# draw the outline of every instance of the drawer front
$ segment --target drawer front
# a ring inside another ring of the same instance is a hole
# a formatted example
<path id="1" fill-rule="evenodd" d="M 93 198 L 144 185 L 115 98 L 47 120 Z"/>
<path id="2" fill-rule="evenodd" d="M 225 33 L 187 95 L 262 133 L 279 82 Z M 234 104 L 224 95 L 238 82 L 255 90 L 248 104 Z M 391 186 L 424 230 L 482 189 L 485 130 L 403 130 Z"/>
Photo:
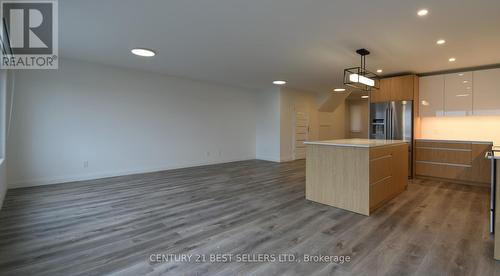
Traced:
<path id="1" fill-rule="evenodd" d="M 385 155 L 380 157 L 370 160 L 370 183 L 375 183 L 386 177 L 392 176 L 392 155 Z"/>
<path id="2" fill-rule="evenodd" d="M 425 161 L 441 163 L 447 163 L 465 165 L 472 165 L 471 158 L 471 150 L 465 149 L 450 149 L 436 148 L 416 147 L 416 161 Z"/>
<path id="3" fill-rule="evenodd" d="M 392 183 L 392 177 L 388 177 L 378 182 L 371 185 L 370 186 L 370 208 L 376 207 L 382 203 L 390 197 L 392 193 L 391 187 Z"/>
<path id="4" fill-rule="evenodd" d="M 462 149 L 471 150 L 471 143 L 469 142 L 445 142 L 447 141 L 439 142 L 420 141 L 416 141 L 416 147 L 419 148 L 427 148 L 456 149 Z"/>
<path id="5" fill-rule="evenodd" d="M 422 176 L 426 176 L 456 180 L 471 181 L 471 166 L 460 166 L 454 165 L 456 166 L 441 164 L 425 163 L 425 161 L 416 161 L 416 174 Z"/>

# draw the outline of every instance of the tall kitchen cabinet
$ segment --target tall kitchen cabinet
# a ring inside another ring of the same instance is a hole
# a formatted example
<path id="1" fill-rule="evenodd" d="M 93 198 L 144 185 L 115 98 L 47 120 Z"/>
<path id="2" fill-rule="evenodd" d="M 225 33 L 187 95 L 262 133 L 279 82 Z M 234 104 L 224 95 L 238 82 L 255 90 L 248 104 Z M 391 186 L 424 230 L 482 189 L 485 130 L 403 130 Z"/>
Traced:
<path id="1" fill-rule="evenodd" d="M 406 75 L 380 79 L 380 89 L 371 91 L 370 96 L 370 102 L 374 103 L 396 101 L 413 101 L 413 131 L 412 135 L 413 139 L 420 138 L 420 118 L 418 117 L 419 111 L 419 106 L 418 102 L 419 98 L 419 77 L 415 75 Z M 412 146 L 408 148 L 410 151 L 409 155 L 413 161 L 411 163 L 413 167 L 411 171 L 413 172 L 412 178 L 415 173 L 415 166 L 413 150 L 415 147 L 415 141 L 412 141 Z"/>

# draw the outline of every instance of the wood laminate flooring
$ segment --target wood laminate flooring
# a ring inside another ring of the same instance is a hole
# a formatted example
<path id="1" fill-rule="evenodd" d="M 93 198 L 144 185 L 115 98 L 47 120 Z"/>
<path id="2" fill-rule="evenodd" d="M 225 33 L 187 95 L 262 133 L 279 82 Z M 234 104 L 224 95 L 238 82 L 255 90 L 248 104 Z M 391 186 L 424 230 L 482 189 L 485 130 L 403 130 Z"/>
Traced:
<path id="1" fill-rule="evenodd" d="M 500 263 L 493 260 L 493 243 L 488 231 L 489 194 L 487 189 L 426 180 L 413 180 L 405 192 L 368 217 L 308 201 L 304 199 L 305 161 L 277 163 L 254 160 L 73 183 L 9 190 L 0 214 L 0 275 L 254 275 L 500 275 Z M 245 255 L 254 259 L 281 253 L 295 254 L 296 260 L 303 260 L 303 255 L 342 255 L 351 257 L 351 261 L 343 264 L 331 262 L 242 262 Z M 206 262 L 196 263 L 194 259 L 190 262 L 176 261 L 157 263 L 150 262 L 150 255 L 155 254 L 186 254 L 206 256 Z M 224 262 L 210 262 L 210 254 L 232 254 L 233 260 Z"/>

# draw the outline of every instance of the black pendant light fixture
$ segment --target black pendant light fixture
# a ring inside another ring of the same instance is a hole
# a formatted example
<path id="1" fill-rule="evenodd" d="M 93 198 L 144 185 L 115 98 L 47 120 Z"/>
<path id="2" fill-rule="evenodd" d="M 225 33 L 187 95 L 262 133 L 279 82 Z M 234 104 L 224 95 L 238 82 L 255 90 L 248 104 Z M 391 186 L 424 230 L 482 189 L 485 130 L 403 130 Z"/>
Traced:
<path id="1" fill-rule="evenodd" d="M 361 56 L 361 63 L 359 67 L 348 68 L 344 70 L 344 85 L 349 86 L 358 90 L 369 91 L 376 89 L 379 89 L 380 85 L 379 80 L 379 76 L 371 72 L 366 69 L 366 56 L 371 53 L 365 48 L 356 50 L 356 53 Z"/>

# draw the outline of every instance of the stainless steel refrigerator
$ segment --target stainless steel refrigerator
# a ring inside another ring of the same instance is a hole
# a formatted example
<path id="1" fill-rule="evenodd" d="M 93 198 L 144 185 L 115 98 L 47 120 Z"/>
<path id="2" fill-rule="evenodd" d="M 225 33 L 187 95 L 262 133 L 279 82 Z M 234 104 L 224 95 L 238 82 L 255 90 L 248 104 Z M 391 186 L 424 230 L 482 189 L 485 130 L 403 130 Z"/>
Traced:
<path id="1" fill-rule="evenodd" d="M 412 159 L 413 151 L 412 147 L 413 135 L 413 101 L 390 101 L 392 102 L 372 103 L 370 107 L 370 139 L 401 140 L 409 141 L 408 170 L 409 178 L 412 174 Z"/>

